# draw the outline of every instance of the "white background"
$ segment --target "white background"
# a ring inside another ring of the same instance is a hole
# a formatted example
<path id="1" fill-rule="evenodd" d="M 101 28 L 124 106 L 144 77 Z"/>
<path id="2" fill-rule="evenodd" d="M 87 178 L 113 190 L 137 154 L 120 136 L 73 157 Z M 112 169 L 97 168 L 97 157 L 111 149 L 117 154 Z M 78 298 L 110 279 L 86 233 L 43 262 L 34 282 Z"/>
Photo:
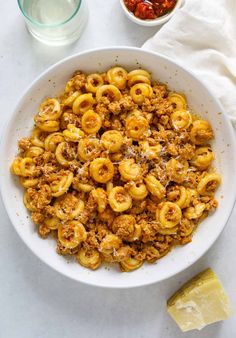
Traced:
<path id="1" fill-rule="evenodd" d="M 197 331 L 185 334 L 181 333 L 166 311 L 166 300 L 182 283 L 205 268 L 210 266 L 216 271 L 230 297 L 234 309 L 236 309 L 236 252 L 235 248 L 236 232 L 236 207 L 223 233 L 207 254 L 190 268 L 176 276 L 164 282 L 147 287 L 127 290 L 109 290 L 89 287 L 70 280 L 58 274 L 39 261 L 21 241 L 12 226 L 0 201 L 0 338 L 125 338 L 174 338 L 185 337 L 192 338 L 196 337 L 207 338 L 231 338 L 236 337 L 236 324 L 234 315 L 226 321 L 209 326 L 201 331 Z M 34 78 L 49 66 L 64 57 L 90 48 L 118 45 L 140 46 L 155 33 L 157 29 L 138 26 L 127 19 L 122 12 L 118 0 L 87 0 L 89 6 L 90 18 L 87 26 L 80 40 L 68 47 L 52 48 L 44 46 L 33 39 L 26 30 L 18 9 L 16 0 L 1 1 L 0 6 L 0 103 L 1 122 L 0 129 L 4 126 L 22 92 Z"/>

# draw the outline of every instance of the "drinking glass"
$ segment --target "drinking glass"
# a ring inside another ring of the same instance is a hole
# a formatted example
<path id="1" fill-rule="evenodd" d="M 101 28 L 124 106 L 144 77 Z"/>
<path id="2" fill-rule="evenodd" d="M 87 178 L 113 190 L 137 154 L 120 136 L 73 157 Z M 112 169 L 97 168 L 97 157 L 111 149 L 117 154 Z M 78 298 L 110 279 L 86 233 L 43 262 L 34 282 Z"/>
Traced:
<path id="1" fill-rule="evenodd" d="M 30 33 L 37 39 L 45 44 L 57 46 L 69 44 L 73 42 L 79 38 L 88 20 L 88 10 L 86 0 L 18 0 L 19 7 L 25 19 L 26 25 Z"/>

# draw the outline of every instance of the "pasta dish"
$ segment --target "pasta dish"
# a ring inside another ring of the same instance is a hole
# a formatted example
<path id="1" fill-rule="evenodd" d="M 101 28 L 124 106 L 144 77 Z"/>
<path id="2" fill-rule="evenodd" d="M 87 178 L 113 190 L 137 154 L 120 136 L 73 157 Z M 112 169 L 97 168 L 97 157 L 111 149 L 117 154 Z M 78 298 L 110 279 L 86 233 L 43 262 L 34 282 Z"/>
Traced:
<path id="1" fill-rule="evenodd" d="M 154 263 L 177 245 L 184 245 L 192 241 L 193 232 L 201 221 L 217 208 L 217 201 L 214 196 L 221 179 L 212 166 L 214 155 L 210 142 L 214 136 L 211 124 L 190 112 L 186 98 L 183 94 L 172 91 L 165 85 L 153 80 L 150 73 L 142 68 L 128 71 L 121 67 L 114 67 L 103 73 L 86 74 L 81 71 L 76 71 L 66 84 L 64 92 L 56 97 L 45 98 L 34 118 L 35 125 L 30 136 L 19 140 L 19 153 L 11 165 L 12 173 L 19 176 L 19 180 L 24 189 L 24 204 L 31 214 L 32 219 L 42 239 L 51 235 L 55 238 L 57 254 L 74 256 L 82 266 L 95 270 L 104 262 L 117 263 L 122 271 L 131 271 L 140 267 L 145 262 Z"/>

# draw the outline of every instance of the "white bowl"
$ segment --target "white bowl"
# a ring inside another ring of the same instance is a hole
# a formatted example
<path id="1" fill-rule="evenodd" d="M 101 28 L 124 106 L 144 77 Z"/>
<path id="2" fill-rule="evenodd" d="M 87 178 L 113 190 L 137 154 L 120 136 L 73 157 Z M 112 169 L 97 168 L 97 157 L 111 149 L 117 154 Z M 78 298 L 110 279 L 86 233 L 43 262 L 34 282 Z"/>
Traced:
<path id="1" fill-rule="evenodd" d="M 236 148 L 232 127 L 219 102 L 195 76 L 170 60 L 157 54 L 136 48 L 120 47 L 110 48 L 90 51 L 78 54 L 63 60 L 50 68 L 37 78 L 26 91 L 20 100 L 13 114 L 2 138 L 1 155 L 2 161 L 0 177 L 0 182 L 3 201 L 12 223 L 19 235 L 29 248 L 44 262 L 59 272 L 75 280 L 92 285 L 114 288 L 121 288 L 141 286 L 160 281 L 172 276 L 185 269 L 195 262 L 211 247 L 225 226 L 232 210 L 235 198 L 235 183 L 236 162 L 235 158 Z M 16 180 L 10 172 L 9 167 L 17 152 L 17 142 L 20 138 L 29 134 L 33 124 L 33 117 L 36 112 L 41 101 L 46 97 L 60 93 L 69 77 L 75 70 L 80 69 L 86 72 L 102 72 L 116 64 L 121 65 L 128 69 L 133 69 L 140 66 L 150 71 L 154 79 L 167 83 L 170 88 L 180 92 L 184 92 L 191 107 L 203 117 L 210 121 L 216 134 L 213 146 L 216 156 L 215 165 L 222 178 L 222 183 L 216 195 L 219 202 L 217 210 L 200 225 L 193 237 L 193 241 L 185 246 L 175 248 L 166 256 L 154 264 L 145 264 L 138 270 L 128 273 L 121 273 L 117 267 L 106 268 L 102 267 L 96 271 L 91 271 L 74 262 L 68 263 L 64 257 L 58 255 L 55 250 L 56 243 L 53 239 L 43 240 L 39 237 L 24 205 L 22 199 L 22 190 Z"/>
<path id="2" fill-rule="evenodd" d="M 180 7 L 182 3 L 182 0 L 178 0 L 174 9 L 165 15 L 162 16 L 155 19 L 148 19 L 144 20 L 136 17 L 126 6 L 124 2 L 124 0 L 120 0 L 120 3 L 123 10 L 125 14 L 129 19 L 137 24 L 144 26 L 150 27 L 157 26 L 161 25 L 167 22 L 175 13 Z"/>

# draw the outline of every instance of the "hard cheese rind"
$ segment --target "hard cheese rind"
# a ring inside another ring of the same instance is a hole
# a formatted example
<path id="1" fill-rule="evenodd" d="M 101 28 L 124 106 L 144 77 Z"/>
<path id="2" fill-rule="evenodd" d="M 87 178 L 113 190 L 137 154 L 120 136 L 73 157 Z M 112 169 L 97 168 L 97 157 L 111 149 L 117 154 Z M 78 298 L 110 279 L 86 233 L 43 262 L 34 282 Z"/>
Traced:
<path id="1" fill-rule="evenodd" d="M 181 287 L 167 302 L 167 309 L 169 313 L 176 322 L 183 332 L 195 329 L 199 330 L 209 324 L 226 319 L 231 315 L 232 311 L 229 300 L 218 278 L 211 269 L 207 269 L 196 276 Z"/>

